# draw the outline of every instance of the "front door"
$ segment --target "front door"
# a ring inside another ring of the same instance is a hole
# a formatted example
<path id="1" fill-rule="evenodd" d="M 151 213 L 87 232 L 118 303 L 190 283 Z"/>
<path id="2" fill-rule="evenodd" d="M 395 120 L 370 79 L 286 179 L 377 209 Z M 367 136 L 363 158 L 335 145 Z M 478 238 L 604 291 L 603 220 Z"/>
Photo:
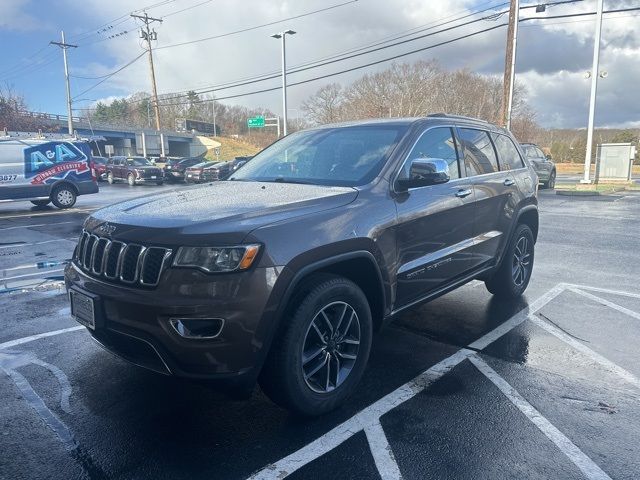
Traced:
<path id="1" fill-rule="evenodd" d="M 411 160 L 418 158 L 437 158 L 446 160 L 449 165 L 450 180 L 446 183 L 411 189 L 407 192 L 398 194 L 396 198 L 397 217 L 396 238 L 398 249 L 397 285 L 396 308 L 409 304 L 462 275 L 473 267 L 474 190 L 472 183 L 461 174 L 458 150 L 452 127 L 434 127 L 426 130 L 417 141 L 398 174 L 398 178 L 406 178 Z"/>

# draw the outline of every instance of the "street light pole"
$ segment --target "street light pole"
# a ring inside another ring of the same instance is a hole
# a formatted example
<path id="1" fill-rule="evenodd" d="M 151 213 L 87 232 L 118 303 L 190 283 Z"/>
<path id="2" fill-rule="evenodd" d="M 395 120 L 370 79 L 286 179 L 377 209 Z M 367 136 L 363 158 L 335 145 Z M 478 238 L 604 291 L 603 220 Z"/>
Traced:
<path id="1" fill-rule="evenodd" d="M 593 60 L 591 75 L 591 87 L 589 109 L 589 114 L 587 134 L 587 140 L 584 167 L 584 176 L 580 183 L 590 183 L 590 170 L 592 151 L 593 131 L 594 125 L 595 107 L 597 88 L 599 73 L 599 58 L 603 10 L 603 0 L 598 0 L 597 8 Z"/>
<path id="2" fill-rule="evenodd" d="M 296 33 L 296 32 L 292 30 L 288 30 L 275 34 L 271 35 L 272 38 L 281 39 L 282 84 L 283 104 L 283 136 L 287 136 L 287 108 L 286 75 L 286 51 L 285 38 L 287 34 L 292 35 Z"/>

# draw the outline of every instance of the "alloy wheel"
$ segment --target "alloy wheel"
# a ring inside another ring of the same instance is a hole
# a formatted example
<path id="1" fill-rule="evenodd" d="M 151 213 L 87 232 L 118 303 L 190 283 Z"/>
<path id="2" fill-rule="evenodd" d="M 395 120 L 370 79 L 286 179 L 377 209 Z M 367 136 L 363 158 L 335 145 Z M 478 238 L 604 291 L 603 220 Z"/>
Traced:
<path id="1" fill-rule="evenodd" d="M 529 276 L 531 267 L 531 248 L 532 246 L 527 237 L 521 236 L 517 242 L 514 250 L 512 266 L 512 277 L 515 285 L 519 287 L 522 286 Z"/>
<path id="2" fill-rule="evenodd" d="M 301 353 L 302 372 L 305 382 L 310 389 L 317 393 L 328 393 L 339 387 L 347 378 L 353 369 L 357 359 L 361 336 L 360 321 L 353 307 L 347 303 L 338 301 L 331 303 L 323 307 L 314 317 L 306 332 Z"/>

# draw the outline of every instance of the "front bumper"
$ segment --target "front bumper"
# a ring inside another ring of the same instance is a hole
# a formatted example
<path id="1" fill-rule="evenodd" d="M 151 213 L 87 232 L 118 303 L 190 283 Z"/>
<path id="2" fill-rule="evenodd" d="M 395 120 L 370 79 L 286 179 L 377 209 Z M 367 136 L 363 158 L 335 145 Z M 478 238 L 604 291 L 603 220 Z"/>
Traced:
<path id="1" fill-rule="evenodd" d="M 278 267 L 256 268 L 244 273 L 216 275 L 208 275 L 196 270 L 168 268 L 162 275 L 159 285 L 154 290 L 109 283 L 90 276 L 71 262 L 65 270 L 65 287 L 93 296 L 96 300 L 96 314 L 101 320 L 95 330 L 88 329 L 95 340 L 108 350 L 136 364 L 162 373 L 185 377 L 218 380 L 231 386 L 253 385 L 264 356 L 263 345 L 268 342 L 274 323 L 273 308 L 268 308 L 273 287 L 282 269 Z M 170 324 L 169 318 L 224 318 L 224 328 L 215 339 L 192 339 L 181 337 Z"/>

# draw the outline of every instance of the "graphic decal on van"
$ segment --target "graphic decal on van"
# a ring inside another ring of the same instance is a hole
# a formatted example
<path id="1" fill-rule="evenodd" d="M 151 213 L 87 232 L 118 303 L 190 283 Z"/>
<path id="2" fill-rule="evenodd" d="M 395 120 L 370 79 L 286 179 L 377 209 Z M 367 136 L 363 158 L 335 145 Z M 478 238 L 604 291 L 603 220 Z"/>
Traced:
<path id="1" fill-rule="evenodd" d="M 83 152 L 85 146 L 88 151 L 88 147 L 84 144 L 75 145 L 69 142 L 49 142 L 24 149 L 25 173 L 25 179 L 30 179 L 30 183 L 34 185 L 46 183 L 50 181 L 59 180 L 70 176 L 80 180 L 87 176 L 91 176 L 88 161 L 89 158 L 88 153 Z"/>

